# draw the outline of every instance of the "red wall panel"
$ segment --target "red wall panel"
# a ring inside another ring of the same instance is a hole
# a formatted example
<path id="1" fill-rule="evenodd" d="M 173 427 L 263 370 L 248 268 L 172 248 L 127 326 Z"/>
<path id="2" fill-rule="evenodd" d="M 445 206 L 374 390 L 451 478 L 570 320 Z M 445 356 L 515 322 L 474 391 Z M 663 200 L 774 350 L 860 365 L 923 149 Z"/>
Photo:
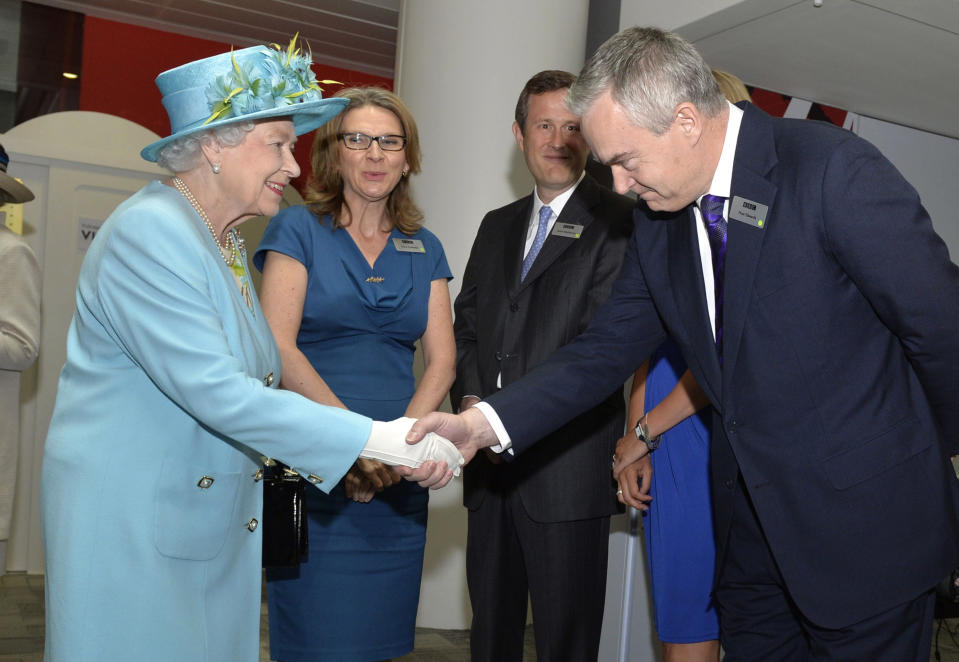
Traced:
<path id="1" fill-rule="evenodd" d="M 80 110 L 101 112 L 116 115 L 140 124 L 162 136 L 170 134 L 169 122 L 154 80 L 159 73 L 187 62 L 229 51 L 229 44 L 87 16 L 84 23 L 80 104 Z M 392 79 L 316 63 L 313 67 L 318 79 L 334 79 L 348 86 L 373 85 L 393 89 Z M 296 149 L 296 157 L 304 173 L 294 183 L 301 191 L 310 172 L 309 155 L 312 136 L 300 136 Z M 340 86 L 328 85 L 323 87 L 326 95 L 334 94 Z"/>

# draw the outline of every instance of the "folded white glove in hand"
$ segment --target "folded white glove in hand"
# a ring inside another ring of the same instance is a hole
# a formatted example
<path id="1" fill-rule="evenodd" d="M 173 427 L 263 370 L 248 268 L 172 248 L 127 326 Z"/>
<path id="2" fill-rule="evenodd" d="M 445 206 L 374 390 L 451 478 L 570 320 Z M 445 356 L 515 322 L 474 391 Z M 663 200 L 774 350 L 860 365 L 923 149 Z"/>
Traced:
<path id="1" fill-rule="evenodd" d="M 416 444 L 408 444 L 405 439 L 409 430 L 417 420 L 413 418 L 403 417 L 389 422 L 373 421 L 371 433 L 359 457 L 377 460 L 391 466 L 399 465 L 418 468 L 428 460 L 445 461 L 455 476 L 459 476 L 465 459 L 453 444 L 445 438 L 432 432 Z"/>

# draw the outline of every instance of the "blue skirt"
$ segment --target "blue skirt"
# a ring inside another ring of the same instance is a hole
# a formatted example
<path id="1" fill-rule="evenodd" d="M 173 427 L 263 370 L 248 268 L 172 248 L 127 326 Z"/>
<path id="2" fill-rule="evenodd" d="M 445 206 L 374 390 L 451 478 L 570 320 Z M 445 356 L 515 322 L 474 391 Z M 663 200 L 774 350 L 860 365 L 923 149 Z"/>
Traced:
<path id="1" fill-rule="evenodd" d="M 402 656 L 412 651 L 424 553 L 429 491 L 405 480 L 375 495 L 370 503 L 358 503 L 346 497 L 341 483 L 328 495 L 308 487 L 306 503 L 308 515 L 309 557 L 299 568 L 267 570 L 271 659 L 287 662 L 368 662 Z M 395 401 L 394 407 L 378 407 L 373 417 L 384 421 L 402 416 L 406 401 Z M 370 402 L 344 401 L 352 411 L 370 411 Z"/>
<path id="2" fill-rule="evenodd" d="M 718 612 L 711 596 L 715 570 L 715 550 L 710 493 L 709 458 L 709 418 L 711 414 L 708 409 L 686 419 L 664 434 L 661 445 L 651 456 L 653 471 L 650 509 L 644 514 L 643 522 L 654 609 L 654 623 L 660 641 L 672 643 L 690 643 L 719 639 Z M 645 410 L 649 411 L 673 389 L 686 368 L 678 348 L 668 340 L 652 357 L 646 384 Z"/>

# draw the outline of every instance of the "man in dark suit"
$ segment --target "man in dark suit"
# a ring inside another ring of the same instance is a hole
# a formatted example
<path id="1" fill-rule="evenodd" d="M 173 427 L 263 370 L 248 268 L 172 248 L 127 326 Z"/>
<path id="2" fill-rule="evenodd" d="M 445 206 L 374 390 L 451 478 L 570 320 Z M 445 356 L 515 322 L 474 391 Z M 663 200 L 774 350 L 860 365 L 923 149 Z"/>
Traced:
<path id="1" fill-rule="evenodd" d="M 564 104 L 573 75 L 562 71 L 543 71 L 530 78 L 517 101 L 513 134 L 536 184 L 532 194 L 486 214 L 476 236 L 455 308 L 457 376 L 450 398 L 463 409 L 514 382 L 584 330 L 596 309 L 607 298 L 620 266 L 631 227 L 632 201 L 603 188 L 583 172 L 589 150 L 579 131 L 579 120 Z M 539 660 L 596 660 L 605 598 L 609 517 L 618 507 L 608 461 L 622 432 L 625 415 L 622 387 L 607 390 L 605 399 L 552 434 L 546 442 L 506 464 L 494 453 L 482 454 L 464 470 L 464 504 L 469 509 L 466 568 L 473 615 L 470 644 L 472 661 L 521 662 L 529 593 Z"/>
<path id="2" fill-rule="evenodd" d="M 681 38 L 655 29 L 631 28 L 613 37 L 593 56 L 569 94 L 571 107 L 581 113 L 584 134 L 598 160 L 612 166 L 616 188 L 638 193 L 634 233 L 612 294 L 584 333 L 523 379 L 456 418 L 433 413 L 412 428 L 411 441 L 431 427 L 460 443 L 466 457 L 477 447 L 499 443 L 520 455 L 530 442 L 592 403 L 644 359 L 668 332 L 679 344 L 689 366 L 716 409 L 711 464 L 718 555 L 716 592 L 726 660 L 928 660 L 935 584 L 958 563 L 957 482 L 946 459 L 959 445 L 959 272 L 912 188 L 875 148 L 849 132 L 822 123 L 771 118 L 748 104 L 733 107 L 723 100 L 698 52 Z M 639 441 L 619 459 L 620 466 L 647 451 Z"/>

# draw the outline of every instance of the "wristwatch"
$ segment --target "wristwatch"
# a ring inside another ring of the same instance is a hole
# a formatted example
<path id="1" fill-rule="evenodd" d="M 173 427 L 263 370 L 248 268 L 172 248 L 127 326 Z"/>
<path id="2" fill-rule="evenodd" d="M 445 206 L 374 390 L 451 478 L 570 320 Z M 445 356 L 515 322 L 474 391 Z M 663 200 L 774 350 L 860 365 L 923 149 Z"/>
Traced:
<path id="1" fill-rule="evenodd" d="M 661 434 L 651 438 L 649 435 L 647 423 L 647 417 L 645 413 L 639 420 L 635 427 L 635 433 L 638 439 L 646 445 L 650 453 L 657 449 L 660 445 L 661 441 Z"/>

